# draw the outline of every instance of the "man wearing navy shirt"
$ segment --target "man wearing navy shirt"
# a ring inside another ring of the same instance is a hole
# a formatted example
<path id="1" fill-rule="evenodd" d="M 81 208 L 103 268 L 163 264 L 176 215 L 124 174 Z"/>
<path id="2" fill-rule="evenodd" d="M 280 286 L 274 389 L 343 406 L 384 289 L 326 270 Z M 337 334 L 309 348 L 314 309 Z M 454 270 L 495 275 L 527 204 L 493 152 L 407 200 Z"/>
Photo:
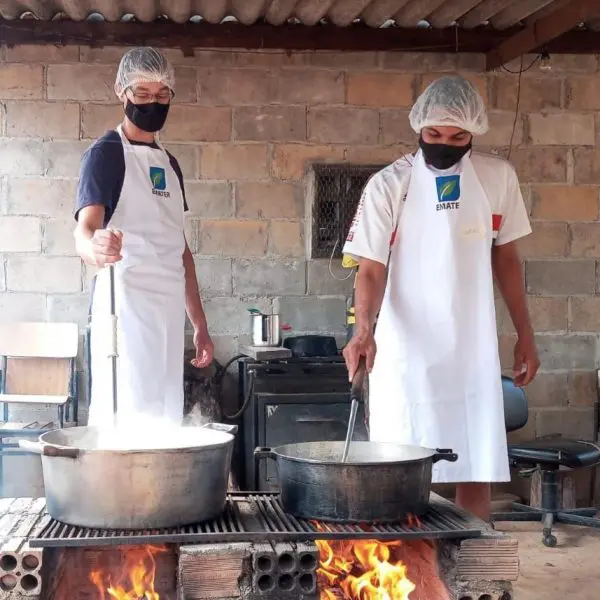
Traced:
<path id="1" fill-rule="evenodd" d="M 119 66 L 114 90 L 124 106 L 123 123 L 99 139 L 87 150 L 82 158 L 75 216 L 77 223 L 74 234 L 78 253 L 86 263 L 98 266 L 115 265 L 115 305 L 118 327 L 118 421 L 139 424 L 142 417 L 180 424 L 183 416 L 183 375 L 185 312 L 193 325 L 196 356 L 192 363 L 197 367 L 209 366 L 213 357 L 213 347 L 200 297 L 193 258 L 184 235 L 184 213 L 187 209 L 182 172 L 176 159 L 159 143 L 156 135 L 164 125 L 174 93 L 174 72 L 167 60 L 153 48 L 135 48 L 125 54 Z M 112 420 L 110 361 L 107 350 L 107 318 L 110 313 L 109 273 L 104 267 L 94 278 L 91 307 L 91 369 L 92 385 L 89 425 L 110 424 Z"/>

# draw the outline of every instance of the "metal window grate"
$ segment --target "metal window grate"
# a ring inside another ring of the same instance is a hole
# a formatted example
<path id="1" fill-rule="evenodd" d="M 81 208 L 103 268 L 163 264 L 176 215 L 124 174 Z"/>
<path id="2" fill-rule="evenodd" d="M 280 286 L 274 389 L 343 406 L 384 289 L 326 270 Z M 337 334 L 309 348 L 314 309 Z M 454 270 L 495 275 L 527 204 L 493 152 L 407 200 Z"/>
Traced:
<path id="1" fill-rule="evenodd" d="M 384 166 L 382 165 L 351 165 L 317 164 L 312 166 L 314 171 L 314 197 L 312 213 L 312 258 L 340 258 L 342 254 L 342 248 L 355 213 L 363 190 L 370 177 Z"/>
<path id="2" fill-rule="evenodd" d="M 48 521 L 30 540 L 30 547 L 73 547 L 127 544 L 174 543 L 261 542 L 265 541 L 282 542 L 322 539 L 366 539 L 393 540 L 415 538 L 426 538 L 430 539 L 479 537 L 483 533 L 478 522 L 446 501 L 433 499 L 427 514 L 421 517 L 418 526 L 405 523 L 363 526 L 349 524 L 317 523 L 294 517 L 284 512 L 277 495 L 272 493 L 248 494 L 236 493 L 228 496 L 225 510 L 220 518 L 200 524 L 161 530 L 136 531 L 128 530 L 103 530 L 83 528 L 67 525 L 47 517 Z"/>

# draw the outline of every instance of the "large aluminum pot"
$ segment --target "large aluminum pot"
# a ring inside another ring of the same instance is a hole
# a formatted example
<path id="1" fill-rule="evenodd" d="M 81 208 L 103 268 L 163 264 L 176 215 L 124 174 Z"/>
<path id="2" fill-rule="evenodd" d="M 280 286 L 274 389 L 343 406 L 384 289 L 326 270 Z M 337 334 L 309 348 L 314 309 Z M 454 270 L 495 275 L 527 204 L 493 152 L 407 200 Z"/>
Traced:
<path id="1" fill-rule="evenodd" d="M 42 434 L 37 442 L 22 440 L 18 442 L 21 448 L 41 454 L 47 509 L 51 517 L 68 524 L 92 528 L 123 529 L 154 529 L 187 525 L 218 517 L 224 510 L 233 449 L 234 435 L 238 426 L 210 423 L 201 427 L 182 427 L 162 434 L 155 432 L 142 449 L 106 449 L 106 431 L 90 427 L 77 427 L 50 431 Z M 117 444 L 117 448 L 127 447 L 125 442 Z"/>
<path id="2" fill-rule="evenodd" d="M 432 450 L 422 447 L 363 441 L 353 441 L 350 445 L 347 461 L 342 463 L 344 442 L 311 442 L 285 445 L 273 448 L 257 448 L 254 455 L 259 458 L 270 458 L 277 462 L 281 500 L 285 511 L 302 518 L 336 522 L 393 522 L 401 520 L 410 514 L 419 516 L 427 511 L 431 488 L 433 464 L 439 460 L 456 461 L 458 456 L 450 450 Z"/>

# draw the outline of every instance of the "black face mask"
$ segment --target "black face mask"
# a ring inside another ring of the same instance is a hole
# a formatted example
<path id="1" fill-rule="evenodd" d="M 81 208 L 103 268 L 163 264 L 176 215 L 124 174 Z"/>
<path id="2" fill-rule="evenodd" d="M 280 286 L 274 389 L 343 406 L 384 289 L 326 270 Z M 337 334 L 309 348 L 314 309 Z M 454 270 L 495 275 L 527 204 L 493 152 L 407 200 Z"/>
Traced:
<path id="1" fill-rule="evenodd" d="M 170 105 L 156 102 L 144 104 L 134 104 L 128 99 L 124 110 L 126 115 L 132 123 L 140 129 L 149 133 L 153 133 L 162 129 L 166 120 Z"/>
<path id="2" fill-rule="evenodd" d="M 444 170 L 449 168 L 459 162 L 462 158 L 471 148 L 471 142 L 464 146 L 456 146 L 444 144 L 426 143 L 421 136 L 418 143 L 423 152 L 426 162 L 436 169 Z"/>

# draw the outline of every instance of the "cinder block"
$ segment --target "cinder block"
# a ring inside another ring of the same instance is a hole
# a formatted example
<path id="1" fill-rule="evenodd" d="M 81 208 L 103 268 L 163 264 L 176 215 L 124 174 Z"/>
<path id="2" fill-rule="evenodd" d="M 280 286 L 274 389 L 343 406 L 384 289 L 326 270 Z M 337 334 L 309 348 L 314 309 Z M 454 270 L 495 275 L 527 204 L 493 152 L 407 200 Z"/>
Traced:
<path id="1" fill-rule="evenodd" d="M 302 189 L 298 186 L 291 184 L 272 182 L 265 183 L 259 182 L 238 182 L 235 187 L 235 195 L 236 217 L 264 219 L 274 218 L 279 219 L 298 219 L 304 217 L 304 201 Z"/>
<path id="2" fill-rule="evenodd" d="M 389 109 L 381 111 L 381 126 L 380 141 L 384 144 L 397 144 L 402 142 L 407 143 L 414 143 L 418 136 L 411 127 L 409 121 L 409 110 L 399 110 Z"/>
<path id="3" fill-rule="evenodd" d="M 291 144 L 283 144 L 281 145 L 276 145 L 273 153 L 272 168 L 272 176 L 277 179 L 284 180 L 293 180 L 297 181 L 302 180 L 308 169 L 309 164 L 316 162 L 338 162 L 343 160 L 344 154 L 343 148 L 338 146 Z"/>
<path id="4" fill-rule="evenodd" d="M 252 544 L 252 565 L 255 575 L 268 574 L 273 573 L 277 567 L 277 555 L 272 545 L 268 543 Z"/>
<path id="5" fill-rule="evenodd" d="M 188 215 L 207 219 L 222 218 L 233 216 L 233 196 L 231 185 L 225 182 L 190 182 L 185 184 L 187 202 L 189 210 Z"/>
<path id="6" fill-rule="evenodd" d="M 18 292 L 73 293 L 81 291 L 81 262 L 79 258 L 63 257 L 28 256 L 10 256 L 7 261 L 7 290 Z"/>
<path id="7" fill-rule="evenodd" d="M 73 233 L 76 223 L 72 217 L 70 218 L 51 218 L 45 221 L 44 226 L 44 231 L 43 248 L 45 253 L 54 255 L 75 256 L 77 255 Z"/>
<path id="8" fill-rule="evenodd" d="M 305 248 L 302 222 L 298 221 L 272 221 L 269 225 L 269 253 L 284 257 L 303 257 L 305 254 Z"/>
<path id="9" fill-rule="evenodd" d="M 47 69 L 47 96 L 49 100 L 76 100 L 88 102 L 93 101 L 116 101 L 114 86 L 118 64 L 110 65 L 72 64 L 70 65 L 49 65 Z"/>
<path id="10" fill-rule="evenodd" d="M 529 132 L 533 145 L 595 146 L 595 130 L 594 115 L 589 113 L 577 113 L 562 111 L 557 113 L 529 114 Z"/>
<path id="11" fill-rule="evenodd" d="M 101 136 L 109 130 L 114 129 L 123 118 L 123 106 L 120 104 L 95 104 L 86 102 L 81 105 L 82 138 L 87 139 L 94 139 Z"/>
<path id="12" fill-rule="evenodd" d="M 265 296 L 272 296 L 278 294 L 305 294 L 306 283 L 305 261 L 296 260 L 285 260 L 278 258 L 270 258 L 261 260 L 253 260 L 241 259 L 233 261 L 233 272 L 234 292 L 238 294 Z"/>
<path id="13" fill-rule="evenodd" d="M 255 308 L 264 312 L 270 312 L 272 309 L 270 300 L 266 298 L 250 298 L 246 299 L 234 297 L 217 297 L 206 299 L 203 304 L 208 321 L 211 334 L 220 335 L 226 334 L 238 336 L 251 334 L 248 308 Z"/>
<path id="14" fill-rule="evenodd" d="M 41 99 L 43 94 L 43 70 L 41 65 L 15 64 L 5 64 L 0 66 L 0 96 L 4 99 L 26 100 L 27 99 Z"/>
<path id="15" fill-rule="evenodd" d="M 198 252 L 205 255 L 229 256 L 233 257 L 240 256 L 262 256 L 266 253 L 267 245 L 267 223 L 259 221 L 213 220 L 200 221 L 198 237 Z"/>
<path id="16" fill-rule="evenodd" d="M 595 290 L 596 267 L 594 260 L 571 260 L 567 261 L 555 260 L 529 260 L 526 265 L 526 272 L 527 292 L 534 294 L 571 295 L 576 294 L 593 294 Z"/>
<path id="17" fill-rule="evenodd" d="M 578 258 L 597 258 L 600 254 L 600 224 L 596 223 L 574 223 L 570 225 L 571 239 L 571 256 Z"/>
<path id="18" fill-rule="evenodd" d="M 521 80 L 519 103 L 520 110 L 531 111 L 554 108 L 560 108 L 561 102 L 561 79 L 548 77 L 538 78 L 527 78 Z M 505 76 L 499 76 L 495 78 L 495 104 L 496 108 L 513 111 L 515 110 L 517 97 L 514 77 L 510 75 Z"/>
<path id="19" fill-rule="evenodd" d="M 75 203 L 76 189 L 76 182 L 66 180 L 10 178 L 7 187 L 7 213 L 14 214 L 45 216 L 57 218 L 62 216 L 70 218 L 72 228 L 76 223 L 71 219 Z"/>
<path id="20" fill-rule="evenodd" d="M 532 233 L 518 241 L 519 250 L 522 257 L 527 258 L 543 258 L 564 257 L 568 254 L 569 242 L 569 231 L 566 223 L 556 222 L 540 222 L 536 221 L 531 223 L 532 229 Z"/>
<path id="21" fill-rule="evenodd" d="M 407 74 L 363 72 L 347 74 L 347 103 L 352 105 L 376 107 L 410 107 L 413 102 L 413 75 Z"/>
<path id="22" fill-rule="evenodd" d="M 352 270 L 341 268 L 341 260 L 334 259 L 330 265 L 329 259 L 309 260 L 307 269 L 308 279 L 308 294 L 313 295 L 328 295 L 349 296 L 352 292 L 354 281 L 354 274 Z"/>
<path id="23" fill-rule="evenodd" d="M 261 107 L 241 107 L 235 109 L 233 118 L 234 128 L 234 139 L 244 141 L 301 141 L 306 140 L 306 111 L 305 107 L 263 106 Z"/>
<path id="24" fill-rule="evenodd" d="M 196 274 L 201 296 L 204 298 L 212 296 L 226 296 L 232 294 L 232 263 L 231 259 L 215 259 L 217 258 L 206 259 L 196 256 L 194 260 L 196 268 Z"/>
<path id="25" fill-rule="evenodd" d="M 216 68 L 199 68 L 198 73 L 198 87 L 199 91 L 198 103 L 213 106 L 258 105 L 269 104 L 273 99 L 277 83 L 273 73 L 265 69 L 238 69 Z"/>
<path id="26" fill-rule="evenodd" d="M 67 178 L 79 178 L 81 159 L 84 152 L 90 145 L 90 141 L 53 141 L 44 143 L 45 166 L 47 169 L 46 176 L 50 177 Z M 74 202 L 74 195 L 70 199 Z"/>
<path id="27" fill-rule="evenodd" d="M 597 344 L 597 336 L 581 334 L 579 335 L 551 334 L 537 336 L 536 341 L 543 370 L 567 370 L 578 369 L 593 370 L 596 365 L 595 359 Z M 564 436 L 568 437 L 565 431 Z"/>
<path id="28" fill-rule="evenodd" d="M 598 219 L 598 188 L 586 186 L 537 185 L 532 188 L 532 218 L 559 221 L 592 221 Z M 576 165 L 581 165 L 576 159 Z"/>
<path id="29" fill-rule="evenodd" d="M 476 145 L 479 147 L 506 147 L 510 144 L 511 138 L 515 124 L 515 118 L 514 111 L 501 111 L 493 110 L 488 112 L 489 128 L 488 132 L 482 136 L 476 137 Z M 516 124 L 513 140 L 514 145 L 522 144 L 523 138 L 524 123 L 522 118 L 518 118 Z"/>
<path id="30" fill-rule="evenodd" d="M 6 131 L 8 136 L 21 137 L 56 138 L 79 139 L 80 127 L 80 112 L 79 105 L 75 103 L 59 102 L 26 102 L 20 101 L 7 103 L 6 108 Z"/>
<path id="31" fill-rule="evenodd" d="M 174 105 L 170 111 L 163 134 L 164 140 L 175 141 L 228 141 L 231 137 L 231 109 L 224 107 L 188 106 Z"/>
<path id="32" fill-rule="evenodd" d="M 588 148 L 574 148 L 574 153 L 575 163 L 574 170 L 575 184 L 596 184 L 600 183 L 600 150 Z"/>
<path id="33" fill-rule="evenodd" d="M 35 217 L 15 216 L 3 216 L 0 220 L 0 252 L 40 252 L 41 248 L 41 223 L 40 219 Z"/>
<path id="34" fill-rule="evenodd" d="M 200 168 L 200 174 L 203 179 L 213 179 L 247 181 L 257 181 L 268 177 L 269 150 L 267 144 L 255 143 L 215 144 L 205 144 L 201 149 Z"/>
<path id="35" fill-rule="evenodd" d="M 344 298 L 338 297 L 303 296 L 277 297 L 274 302 L 275 310 L 280 313 L 282 321 L 291 324 L 294 333 L 341 333 L 345 330 L 346 310 L 346 302 Z"/>
<path id="36" fill-rule="evenodd" d="M 284 104 L 307 104 L 312 105 L 343 104 L 345 100 L 344 74 L 339 71 L 332 71 L 313 69 L 287 69 L 278 72 L 276 77 L 277 85 L 276 102 Z M 274 101 L 270 98 L 269 102 Z"/>
<path id="37" fill-rule="evenodd" d="M 566 181 L 567 171 L 567 167 L 566 150 L 562 148 L 516 148 L 511 155 L 511 163 L 515 166 L 519 179 L 521 183 L 560 183 Z"/>
<path id="38" fill-rule="evenodd" d="M 597 77 L 592 76 L 590 77 L 569 77 L 568 82 L 569 89 L 568 96 L 568 106 L 570 109 L 591 110 L 600 110 L 600 86 Z"/>
<path id="39" fill-rule="evenodd" d="M 322 143 L 376 144 L 379 136 L 379 114 L 377 110 L 365 108 L 310 108 L 308 112 L 308 139 L 313 142 Z"/>
<path id="40" fill-rule="evenodd" d="M 44 175 L 46 164 L 43 146 L 41 142 L 37 140 L 5 139 L 0 139 L 0 155 L 2 159 L 0 162 L 0 176 L 5 175 L 21 177 L 32 177 Z"/>
<path id="41" fill-rule="evenodd" d="M 81 293 L 79 294 L 63 294 L 49 295 L 47 299 L 47 317 L 49 321 L 64 322 L 77 322 L 82 328 L 88 325 L 88 308 L 90 299 L 88 293 Z"/>
<path id="42" fill-rule="evenodd" d="M 3 319 L 15 321 L 29 321 L 44 320 L 46 311 L 46 298 L 44 294 L 2 292 L 0 295 L 0 314 L 2 314 Z"/>

